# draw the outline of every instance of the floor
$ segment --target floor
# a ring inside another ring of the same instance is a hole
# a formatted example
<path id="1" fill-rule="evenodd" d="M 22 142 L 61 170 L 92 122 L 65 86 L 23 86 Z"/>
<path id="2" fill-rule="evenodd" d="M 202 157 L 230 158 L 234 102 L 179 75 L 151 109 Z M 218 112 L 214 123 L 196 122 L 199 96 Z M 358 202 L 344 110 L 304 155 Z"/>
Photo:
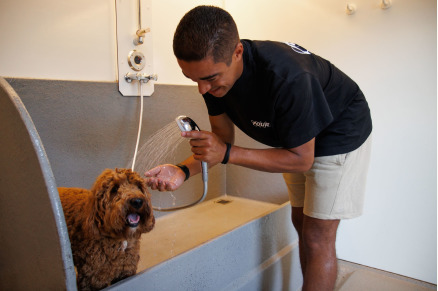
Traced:
<path id="1" fill-rule="evenodd" d="M 416 280 L 380 270 L 360 265 L 345 261 L 339 260 L 338 263 L 338 276 L 335 291 L 370 291 L 368 290 L 377 291 L 422 291 L 437 290 L 437 286 L 432 284 Z"/>

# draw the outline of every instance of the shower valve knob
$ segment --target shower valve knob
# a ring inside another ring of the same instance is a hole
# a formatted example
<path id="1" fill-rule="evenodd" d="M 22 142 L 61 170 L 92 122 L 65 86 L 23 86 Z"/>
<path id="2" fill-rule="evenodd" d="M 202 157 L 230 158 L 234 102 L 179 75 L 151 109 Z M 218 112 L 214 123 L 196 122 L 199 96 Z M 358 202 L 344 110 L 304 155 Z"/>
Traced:
<path id="1" fill-rule="evenodd" d="M 144 74 L 142 74 L 138 73 L 137 75 L 137 79 L 142 82 L 145 83 L 149 82 L 151 80 L 157 81 L 158 77 L 157 78 L 157 74 L 148 75 Z"/>
<path id="2" fill-rule="evenodd" d="M 136 31 L 136 35 L 140 37 L 141 35 L 141 37 L 145 36 L 145 34 L 151 31 L 150 28 L 145 28 L 147 29 L 140 29 Z"/>
<path id="3" fill-rule="evenodd" d="M 148 75 L 144 73 L 126 73 L 124 77 L 126 82 L 130 83 L 134 80 L 137 80 L 143 83 L 146 83 L 150 81 L 151 80 L 157 81 L 158 77 L 157 74 Z"/>
<path id="4" fill-rule="evenodd" d="M 146 33 L 150 32 L 150 28 L 145 28 L 147 29 L 140 29 L 136 31 L 136 36 L 137 36 L 134 40 L 134 44 L 136 45 L 140 45 L 144 43 L 144 37 Z"/>

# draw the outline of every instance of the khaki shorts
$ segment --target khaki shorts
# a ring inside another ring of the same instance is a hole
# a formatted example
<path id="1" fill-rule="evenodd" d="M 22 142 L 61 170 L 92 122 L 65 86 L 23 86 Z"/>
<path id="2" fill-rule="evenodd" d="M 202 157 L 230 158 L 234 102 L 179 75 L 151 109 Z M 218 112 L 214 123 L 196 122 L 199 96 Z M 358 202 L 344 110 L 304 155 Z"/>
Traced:
<path id="1" fill-rule="evenodd" d="M 289 196 L 292 207 L 303 207 L 303 213 L 308 216 L 320 219 L 330 220 L 331 219 L 345 219 L 357 217 L 362 214 L 363 209 L 366 180 L 369 164 L 371 149 L 371 136 L 357 149 L 349 153 L 337 155 L 320 157 L 316 157 L 313 165 L 311 169 L 304 173 L 284 173 L 283 176 L 288 188 Z"/>

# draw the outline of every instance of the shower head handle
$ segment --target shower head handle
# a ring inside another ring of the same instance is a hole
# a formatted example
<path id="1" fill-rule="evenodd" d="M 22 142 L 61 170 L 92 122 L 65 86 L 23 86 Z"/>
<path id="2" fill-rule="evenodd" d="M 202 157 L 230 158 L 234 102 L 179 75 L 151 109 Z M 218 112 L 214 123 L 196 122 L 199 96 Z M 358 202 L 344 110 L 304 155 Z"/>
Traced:
<path id="1" fill-rule="evenodd" d="M 193 130 L 200 131 L 200 129 L 194 121 L 190 118 L 186 116 L 182 115 L 178 116 L 175 120 L 179 128 L 182 132 L 193 131 Z M 202 178 L 205 184 L 208 180 L 208 167 L 207 162 L 201 161 Z M 206 184 L 204 190 L 206 191 Z"/>

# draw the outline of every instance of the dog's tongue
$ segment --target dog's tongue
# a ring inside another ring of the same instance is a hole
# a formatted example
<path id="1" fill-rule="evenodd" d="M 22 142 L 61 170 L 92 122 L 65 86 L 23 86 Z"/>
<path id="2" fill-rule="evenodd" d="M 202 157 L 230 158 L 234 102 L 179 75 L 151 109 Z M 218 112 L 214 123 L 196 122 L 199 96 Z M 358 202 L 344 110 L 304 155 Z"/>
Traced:
<path id="1" fill-rule="evenodd" d="M 137 214 L 129 214 L 127 217 L 127 218 L 129 222 L 129 223 L 134 224 L 138 223 L 140 219 L 140 216 Z"/>

